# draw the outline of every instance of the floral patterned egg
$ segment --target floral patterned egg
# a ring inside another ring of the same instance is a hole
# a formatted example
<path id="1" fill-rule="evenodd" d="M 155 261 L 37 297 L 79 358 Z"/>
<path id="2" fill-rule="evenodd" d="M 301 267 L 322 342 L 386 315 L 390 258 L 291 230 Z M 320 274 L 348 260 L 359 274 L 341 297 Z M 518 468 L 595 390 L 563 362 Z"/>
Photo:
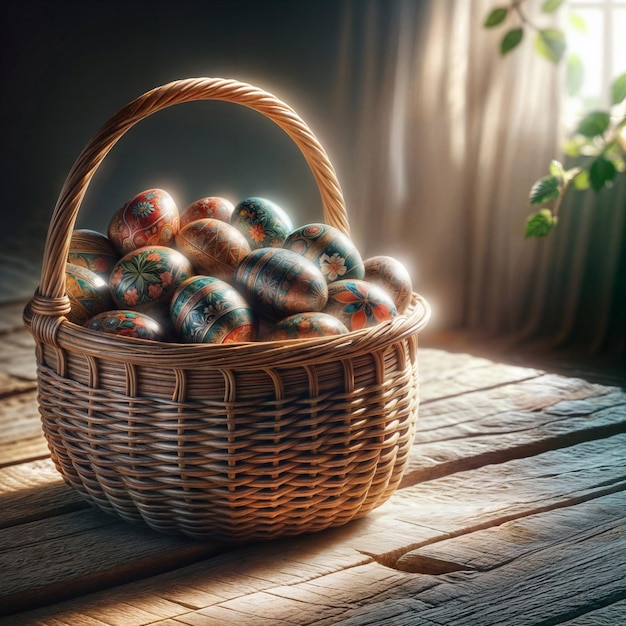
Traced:
<path id="1" fill-rule="evenodd" d="M 199 219 L 212 218 L 227 222 L 229 222 L 234 210 L 234 204 L 225 198 L 209 196 L 196 200 L 180 212 L 180 227 L 181 229 L 189 223 Z"/>
<path id="2" fill-rule="evenodd" d="M 160 341 L 164 340 L 165 336 L 158 322 L 151 317 L 141 312 L 130 310 L 110 310 L 101 313 L 93 317 L 85 323 L 86 327 L 103 333 L 144 339 Z"/>
<path id="3" fill-rule="evenodd" d="M 275 320 L 294 314 L 307 311 L 319 311 L 326 305 L 328 294 L 326 281 L 321 272 L 311 261 L 293 251 L 281 248 L 269 247 L 253 250 L 241 261 L 235 270 L 233 277 L 234 284 L 251 303 L 260 316 Z"/>
<path id="4" fill-rule="evenodd" d="M 110 239 L 104 234 L 94 230 L 88 229 L 77 229 L 72 233 L 67 262 L 84 267 L 94 272 L 107 280 L 113 266 L 120 257 Z"/>
<path id="5" fill-rule="evenodd" d="M 82 325 L 93 316 L 106 310 L 112 308 L 112 300 L 107 282 L 98 274 L 84 267 L 70 263 L 66 263 L 66 292 L 70 302 L 71 310 L 67 317 L 69 321 Z"/>
<path id="6" fill-rule="evenodd" d="M 118 308 L 127 308 L 146 311 L 150 308 L 169 303 L 174 292 L 182 281 L 193 274 L 193 269 L 189 260 L 177 250 L 164 246 L 147 246 L 129 252 L 118 261 L 112 271 L 109 283 L 112 296 Z"/>
<path id="7" fill-rule="evenodd" d="M 167 192 L 160 189 L 150 189 L 140 193 L 127 202 L 124 206 L 115 213 L 109 224 L 108 236 L 120 254 L 124 254 L 135 249 L 151 245 L 159 245 L 168 246 L 173 244 L 175 236 L 179 229 L 179 214 L 178 209 L 173 199 Z"/>
<path id="8" fill-rule="evenodd" d="M 239 203 L 234 209 L 230 222 L 243 233 L 249 243 L 252 250 L 267 247 L 280 247 L 287 236 L 293 229 L 292 221 L 285 211 L 273 201 L 259 197 L 250 197 Z"/>
<path id="9" fill-rule="evenodd" d="M 377 285 L 361 280 L 341 280 L 328 285 L 328 302 L 323 311 L 335 316 L 343 322 L 350 331 L 358 330 L 376 325 L 384 321 L 391 319 L 397 315 L 397 309 L 390 295 Z"/>
<path id="10" fill-rule="evenodd" d="M 294 230 L 288 235 L 283 244 L 284 248 L 290 249 L 308 258 L 320 268 L 328 283 L 342 279 L 364 279 L 363 261 L 357 248 L 350 238 L 336 228 L 322 223 L 314 223 L 302 226 Z"/>
<path id="11" fill-rule="evenodd" d="M 347 333 L 348 329 L 340 320 L 333 316 L 322 312 L 304 312 L 289 316 L 278 321 L 269 332 L 265 335 L 264 339 L 268 341 L 291 339 L 299 339 L 338 335 Z"/>
<path id="12" fill-rule="evenodd" d="M 182 283 L 173 296 L 170 307 L 170 313 L 176 333 L 184 343 L 226 343 L 254 341 L 256 337 L 256 330 L 254 313 L 248 303 L 233 286 L 217 278 L 197 275 L 189 278 Z"/>
<path id="13" fill-rule="evenodd" d="M 208 275 L 228 281 L 232 280 L 235 267 L 251 250 L 247 240 L 241 232 L 229 223 L 213 218 L 206 218 L 190 222 L 179 231 L 176 237 L 176 246 L 190 261 L 198 274 Z"/>
<path id="14" fill-rule="evenodd" d="M 407 269 L 400 261 L 393 257 L 381 255 L 369 258 L 364 262 L 365 272 L 365 280 L 380 286 L 391 296 L 400 314 L 404 313 L 407 309 L 411 301 L 412 295 L 412 283 L 410 275 Z"/>

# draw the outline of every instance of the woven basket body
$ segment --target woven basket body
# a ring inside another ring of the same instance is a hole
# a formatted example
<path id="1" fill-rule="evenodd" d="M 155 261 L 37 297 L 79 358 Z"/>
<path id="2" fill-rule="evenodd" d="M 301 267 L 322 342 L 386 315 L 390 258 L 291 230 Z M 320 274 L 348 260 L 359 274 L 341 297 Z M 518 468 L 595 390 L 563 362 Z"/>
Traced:
<path id="1" fill-rule="evenodd" d="M 237 81 L 201 78 L 177 81 L 151 91 L 126 106 L 103 127 L 79 157 L 65 183 L 50 223 L 39 290 L 25 309 L 24 321 L 36 340 L 40 414 L 52 458 L 63 478 L 91 503 L 130 522 L 145 523 L 159 531 L 235 541 L 257 540 L 321 530 L 365 515 L 391 497 L 403 474 L 416 428 L 418 405 L 417 335 L 428 321 L 429 305 L 416 293 L 408 313 L 372 328 L 328 338 L 219 345 L 161 343 L 101 334 L 72 324 L 65 317 L 70 305 L 65 292 L 65 261 L 76 216 L 92 175 L 117 140 L 139 120 L 169 105 L 201 99 L 225 100 L 251 107 L 275 121 L 297 143 L 319 186 L 325 221 L 350 234 L 341 191 L 328 158 L 307 126 L 289 107 L 266 92 Z"/>

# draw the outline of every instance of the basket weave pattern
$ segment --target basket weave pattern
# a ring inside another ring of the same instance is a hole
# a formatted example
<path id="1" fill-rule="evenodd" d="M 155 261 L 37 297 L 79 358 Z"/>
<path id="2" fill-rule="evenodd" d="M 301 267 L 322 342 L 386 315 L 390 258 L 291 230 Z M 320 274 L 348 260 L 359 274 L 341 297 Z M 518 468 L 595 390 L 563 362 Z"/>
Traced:
<path id="1" fill-rule="evenodd" d="M 429 305 L 416 293 L 407 314 L 371 328 L 327 338 L 221 345 L 160 343 L 99 334 L 66 321 L 69 304 L 65 291 L 65 261 L 76 216 L 92 175 L 118 139 L 138 121 L 167 106 L 199 99 L 225 100 L 253 108 L 277 123 L 298 145 L 318 184 L 326 222 L 350 234 L 343 197 L 330 161 L 312 133 L 292 109 L 267 92 L 233 80 L 200 78 L 172 82 L 142 95 L 111 118 L 80 155 L 62 189 L 48 232 L 40 287 L 25 310 L 24 321 L 36 339 L 40 414 L 53 461 L 65 480 L 93 504 L 128 521 L 145 523 L 159 531 L 239 541 L 318 531 L 363 516 L 389 498 L 401 480 L 415 432 L 418 408 L 417 335 L 428 321 Z"/>

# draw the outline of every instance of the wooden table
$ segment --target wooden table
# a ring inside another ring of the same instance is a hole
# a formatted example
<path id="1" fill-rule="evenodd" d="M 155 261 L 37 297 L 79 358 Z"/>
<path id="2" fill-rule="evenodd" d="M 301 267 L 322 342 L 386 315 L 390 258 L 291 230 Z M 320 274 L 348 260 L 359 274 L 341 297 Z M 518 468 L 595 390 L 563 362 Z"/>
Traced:
<path id="1" fill-rule="evenodd" d="M 622 388 L 435 348 L 420 348 L 421 398 L 419 427 L 409 467 L 396 495 L 364 519 L 318 534 L 235 548 L 215 543 L 168 536 L 129 525 L 92 508 L 64 483 L 51 464 L 37 414 L 33 342 L 21 324 L 21 305 L 2 306 L 0 318 L 0 594 L 0 624 L 93 625 L 306 625 L 513 624 L 626 625 L 626 392 Z"/>

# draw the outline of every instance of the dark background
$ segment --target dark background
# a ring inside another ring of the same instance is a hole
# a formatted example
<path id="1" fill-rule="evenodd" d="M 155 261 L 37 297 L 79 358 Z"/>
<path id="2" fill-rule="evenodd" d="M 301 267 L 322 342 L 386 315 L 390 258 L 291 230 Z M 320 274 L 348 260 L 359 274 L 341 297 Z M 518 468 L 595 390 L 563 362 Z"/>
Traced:
<path id="1" fill-rule="evenodd" d="M 341 180 L 342 159 L 347 164 L 350 116 L 339 118 L 335 93 L 343 18 L 349 3 L 334 0 L 212 1 L 111 0 L 57 1 L 28 0 L 3 4 L 1 94 L 3 163 L 1 176 L 3 228 L 0 237 L 2 262 L 24 270 L 17 290 L 30 294 L 38 279 L 32 277 L 40 263 L 48 223 L 65 178 L 77 156 L 101 126 L 121 107 L 151 88 L 177 79 L 201 76 L 232 78 L 266 89 L 292 106 L 312 129 L 331 158 Z M 259 113 L 234 104 L 213 101 L 184 104 L 157 113 L 133 127 L 111 151 L 95 175 L 84 199 L 76 226 L 105 230 L 111 215 L 130 197 L 151 186 L 169 190 L 181 208 L 204 195 L 223 195 L 236 202 L 250 195 L 264 195 L 280 203 L 296 224 L 322 220 L 320 197 L 310 172 L 299 151 L 283 131 Z"/>

